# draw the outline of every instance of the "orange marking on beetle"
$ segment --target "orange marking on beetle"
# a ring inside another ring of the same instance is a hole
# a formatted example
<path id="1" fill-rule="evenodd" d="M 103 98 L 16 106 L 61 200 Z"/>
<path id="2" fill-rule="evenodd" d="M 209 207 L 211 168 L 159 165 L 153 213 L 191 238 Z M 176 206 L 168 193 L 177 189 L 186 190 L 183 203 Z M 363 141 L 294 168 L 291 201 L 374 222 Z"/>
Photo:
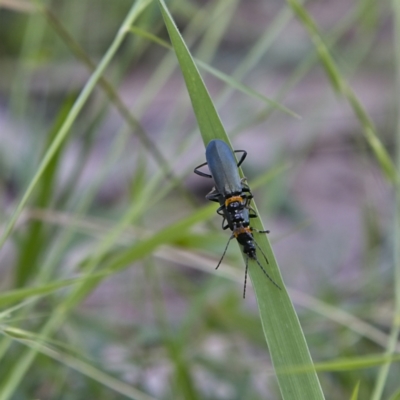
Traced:
<path id="1" fill-rule="evenodd" d="M 234 237 L 236 238 L 241 234 L 246 233 L 250 233 L 250 235 L 252 231 L 250 227 L 245 227 L 241 226 L 241 227 L 235 229 L 233 232 Z"/>
<path id="2" fill-rule="evenodd" d="M 240 196 L 233 196 L 225 200 L 225 206 L 229 206 L 228 205 L 234 202 L 237 202 L 241 203 L 243 202 L 243 198 Z"/>

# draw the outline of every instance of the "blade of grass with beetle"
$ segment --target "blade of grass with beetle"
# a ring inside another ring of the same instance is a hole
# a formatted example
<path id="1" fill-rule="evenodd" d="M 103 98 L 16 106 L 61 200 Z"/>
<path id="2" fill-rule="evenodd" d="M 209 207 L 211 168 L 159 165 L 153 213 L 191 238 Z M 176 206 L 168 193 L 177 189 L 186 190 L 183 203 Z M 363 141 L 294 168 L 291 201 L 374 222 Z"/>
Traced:
<path id="1" fill-rule="evenodd" d="M 280 370 L 296 366 L 311 367 L 308 372 L 299 374 L 276 374 L 283 399 L 323 399 L 324 397 L 299 321 L 284 285 L 273 252 L 266 235 L 257 235 L 257 241 L 263 252 L 267 255 L 269 263 L 264 265 L 273 279 L 282 289 L 278 289 L 266 281 L 263 273 L 252 261 L 249 266 L 249 273 L 254 289 L 258 304 L 261 322 L 275 370 Z M 214 139 L 220 139 L 229 144 L 229 139 L 191 55 L 163 0 L 158 0 L 159 5 L 188 90 L 199 128 L 205 145 Z M 260 230 L 264 229 L 260 220 L 256 217 L 253 227 Z M 257 209 L 253 201 L 252 206 L 257 214 Z"/>

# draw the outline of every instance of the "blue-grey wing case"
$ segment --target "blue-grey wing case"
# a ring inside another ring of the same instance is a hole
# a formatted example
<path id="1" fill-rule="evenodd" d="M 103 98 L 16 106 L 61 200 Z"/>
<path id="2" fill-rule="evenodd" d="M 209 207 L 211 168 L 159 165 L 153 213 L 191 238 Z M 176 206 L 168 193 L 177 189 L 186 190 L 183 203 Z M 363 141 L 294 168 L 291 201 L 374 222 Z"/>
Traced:
<path id="1" fill-rule="evenodd" d="M 210 172 L 214 180 L 217 191 L 224 196 L 230 196 L 236 194 L 240 194 L 242 191 L 242 185 L 237 166 L 237 162 L 233 152 L 227 144 L 221 140 L 211 140 L 207 146 L 206 151 L 206 158 Z"/>

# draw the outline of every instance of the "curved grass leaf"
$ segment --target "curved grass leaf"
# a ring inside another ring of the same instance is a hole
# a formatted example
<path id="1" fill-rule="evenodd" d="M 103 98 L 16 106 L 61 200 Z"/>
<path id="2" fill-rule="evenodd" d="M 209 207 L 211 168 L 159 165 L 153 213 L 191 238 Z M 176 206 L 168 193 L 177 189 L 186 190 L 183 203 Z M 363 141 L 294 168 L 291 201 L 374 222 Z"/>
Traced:
<path id="1" fill-rule="evenodd" d="M 114 40 L 97 67 L 87 82 L 64 120 L 47 150 L 44 155 L 41 162 L 5 228 L 0 238 L 0 250 L 9 236 L 10 235 L 22 211 L 38 184 L 44 173 L 56 155 L 85 104 L 95 87 L 101 77 L 118 50 L 134 21 L 150 3 L 150 0 L 143 0 L 137 2 L 132 6 Z"/>
<path id="2" fill-rule="evenodd" d="M 307 30 L 314 44 L 322 65 L 334 90 L 344 96 L 350 104 L 363 129 L 364 135 L 367 142 L 386 176 L 392 183 L 399 182 L 399 175 L 393 162 L 378 136 L 372 121 L 353 91 L 341 74 L 320 35 L 316 24 L 305 8 L 296 0 L 286 0 L 292 9 Z"/>
<path id="3" fill-rule="evenodd" d="M 155 398 L 137 389 L 130 384 L 124 382 L 101 370 L 83 359 L 42 343 L 43 339 L 31 332 L 17 328 L 8 327 L 3 330 L 4 334 L 16 340 L 30 348 L 35 348 L 35 350 L 57 361 L 65 366 L 81 373 L 86 376 L 91 378 L 96 381 L 127 398 L 135 400 L 155 400 Z"/>
<path id="4" fill-rule="evenodd" d="M 255 97 L 268 104 L 296 118 L 301 119 L 301 117 L 296 113 L 278 102 L 267 97 L 255 90 L 248 86 L 243 84 L 217 69 L 212 67 L 208 64 L 195 58 L 195 62 L 203 69 L 215 77 L 236 89 L 249 96 Z M 150 40 L 158 44 L 163 47 L 168 49 L 172 49 L 172 46 L 162 39 L 153 34 L 142 29 L 138 27 L 131 27 L 131 32 L 137 35 Z"/>
<path id="5" fill-rule="evenodd" d="M 390 397 L 390 398 L 387 399 L 389 400 L 399 400 L 400 398 L 400 389 L 397 389 Z"/>
<path id="6" fill-rule="evenodd" d="M 261 249 L 268 257 L 269 265 L 261 259 L 263 266 L 282 289 L 277 288 L 268 281 L 263 273 L 254 262 L 249 262 L 249 274 L 254 287 L 258 303 L 262 325 L 275 369 L 290 368 L 297 366 L 307 367 L 311 369 L 301 374 L 278 374 L 277 376 L 281 392 L 284 399 L 320 399 L 324 398 L 299 321 L 284 285 L 277 264 L 267 237 L 260 234 L 255 237 Z M 181 68 L 204 143 L 217 138 L 229 143 L 229 140 L 213 103 L 187 47 L 180 34 L 164 2 L 159 0 L 159 5 L 173 46 Z M 253 225 L 257 229 L 263 230 L 261 221 L 257 218 Z"/>
<path id="7" fill-rule="evenodd" d="M 94 256 L 100 262 L 105 257 L 109 259 L 101 272 L 92 272 L 76 279 L 67 280 L 63 282 L 56 282 L 41 287 L 24 290 L 10 292 L 4 296 L 4 303 L 10 302 L 36 295 L 44 295 L 63 287 L 77 283 L 72 290 L 54 311 L 40 333 L 44 337 L 49 336 L 65 317 L 68 311 L 81 301 L 89 293 L 107 276 L 128 267 L 133 262 L 144 257 L 154 251 L 154 249 L 163 244 L 167 244 L 186 236 L 189 228 L 195 224 L 201 222 L 213 213 L 212 205 L 200 209 L 175 223 L 144 239 L 125 251 L 119 253 L 113 257 L 107 257 L 111 254 L 106 251 L 101 252 L 102 257 Z M 9 379 L 3 387 L 0 387 L 0 400 L 5 400 L 10 398 L 18 384 L 31 364 L 39 348 L 32 346 L 19 360 L 17 367 L 13 372 Z M 125 221 L 123 226 L 117 226 L 113 231 L 109 233 L 109 237 L 114 237 L 125 225 Z M 92 264 L 94 258 L 89 258 L 88 263 Z"/>
<path id="8" fill-rule="evenodd" d="M 79 114 L 100 78 L 118 50 L 134 21 L 150 3 L 150 0 L 137 0 L 129 10 L 114 39 L 95 71 L 87 82 L 67 116 L 65 120 L 45 154 L 41 162 L 0 238 L 0 248 L 2 247 L 13 229 L 18 218 L 33 192 L 37 187 L 38 183 L 59 149 L 69 132 L 71 127 L 76 120 Z M 15 362 L 12 369 L 10 369 L 7 376 L 0 387 L 0 400 L 7 400 L 14 396 L 36 355 L 35 347 L 23 353 Z M 52 332 L 65 315 L 61 306 L 61 312 L 55 311 L 50 318 L 41 331 L 41 333 L 44 337 Z M 4 348 L 9 345 L 6 342 Z"/>
<path id="9" fill-rule="evenodd" d="M 335 371 L 349 371 L 370 368 L 390 363 L 400 362 L 400 354 L 391 355 L 383 354 L 371 354 L 369 355 L 359 357 L 343 358 L 334 359 L 326 362 L 315 363 L 313 367 L 319 372 L 326 371 L 332 372 Z M 280 369 L 276 372 L 279 374 L 299 374 L 304 373 L 310 370 L 310 367 L 303 367 L 299 366 L 299 367 L 284 369 Z"/>
<path id="10" fill-rule="evenodd" d="M 71 279 L 67 279 L 62 281 L 54 282 L 35 287 L 31 287 L 12 290 L 4 292 L 0 295 L 0 306 L 2 307 L 11 303 L 14 303 L 31 297 L 48 295 L 62 288 L 72 285 L 77 282 L 81 278 L 73 278 Z"/>
<path id="11" fill-rule="evenodd" d="M 353 391 L 351 398 L 351 400 L 356 400 L 358 399 L 358 395 L 359 391 L 360 381 L 358 381 Z"/>

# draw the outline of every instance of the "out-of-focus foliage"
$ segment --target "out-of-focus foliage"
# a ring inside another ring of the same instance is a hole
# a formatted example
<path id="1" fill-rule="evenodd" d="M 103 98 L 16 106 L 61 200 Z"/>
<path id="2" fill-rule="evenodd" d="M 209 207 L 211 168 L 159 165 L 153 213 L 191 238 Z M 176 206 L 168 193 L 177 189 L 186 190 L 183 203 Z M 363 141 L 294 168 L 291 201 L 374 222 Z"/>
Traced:
<path id="1" fill-rule="evenodd" d="M 42 1 L 4 0 L 0 4 L 0 232 L 6 240 L 0 251 L 1 278 L 0 399 L 152 399 L 280 399 L 277 382 L 271 367 L 251 287 L 245 302 L 241 300 L 244 268 L 237 246 L 232 242 L 223 266 L 214 270 L 230 234 L 220 229 L 221 220 L 204 198 L 213 183 L 192 175 L 193 168 L 204 161 L 204 152 L 189 99 L 175 54 L 150 38 L 169 39 L 156 2 L 117 0 Z M 365 137 L 365 127 L 346 96 L 339 96 L 316 45 L 317 34 L 343 82 L 351 89 L 392 161 L 397 157 L 398 81 L 397 2 L 345 1 L 305 2 L 305 7 L 277 1 L 199 1 L 177 0 L 166 3 L 194 57 L 230 78 L 231 84 L 202 69 L 202 75 L 234 147 L 250 153 L 243 167 L 256 198 L 259 211 L 270 236 L 274 251 L 300 319 L 314 362 L 325 367 L 318 373 L 326 398 L 339 399 L 356 398 L 394 398 L 399 391 L 397 358 L 379 356 L 400 351 L 393 322 L 400 279 L 393 279 L 399 244 L 395 191 Z M 49 149 L 83 93 L 88 96 L 67 127 L 50 161 L 46 162 Z M 104 73 L 92 90 L 87 84 L 103 59 Z M 138 32 L 148 32 L 148 36 L 120 29 L 129 13 Z M 264 100 L 271 99 L 302 116 L 301 121 Z M 17 217 L 11 233 L 5 237 L 13 215 Z M 30 196 L 20 203 L 36 175 Z M 14 214 L 20 204 L 22 213 Z"/>

